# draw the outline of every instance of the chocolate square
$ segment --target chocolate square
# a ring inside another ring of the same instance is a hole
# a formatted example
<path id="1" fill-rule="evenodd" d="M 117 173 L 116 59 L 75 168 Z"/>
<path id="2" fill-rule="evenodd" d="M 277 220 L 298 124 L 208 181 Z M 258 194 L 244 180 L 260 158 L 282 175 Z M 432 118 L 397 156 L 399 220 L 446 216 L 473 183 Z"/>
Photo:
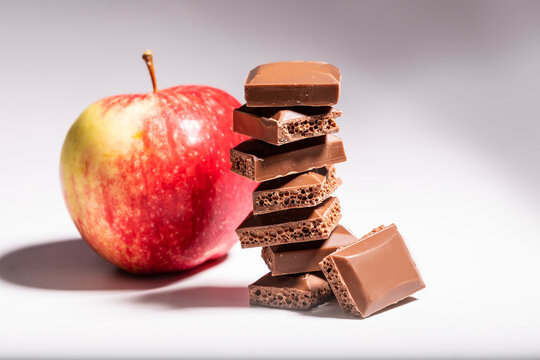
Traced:
<path id="1" fill-rule="evenodd" d="M 339 131 L 339 127 L 336 122 L 336 118 L 342 115 L 342 111 L 329 107 L 308 107 L 304 106 L 300 107 L 276 108 L 251 108 L 244 105 L 233 112 L 233 131 L 244 134 L 274 145 L 281 145 L 311 137 L 321 136 Z"/>
<path id="2" fill-rule="evenodd" d="M 329 237 L 331 233 L 338 223 L 341 217 L 341 209 L 339 201 L 336 197 L 330 197 L 318 206 L 310 208 L 303 208 L 287 210 L 259 215 L 250 214 L 236 230 L 240 240 L 242 248 L 258 247 L 325 239 Z"/>
<path id="3" fill-rule="evenodd" d="M 273 145 L 254 139 L 246 140 L 230 150 L 231 171 L 258 182 L 265 181 L 330 165 L 346 161 L 346 157 L 341 139 L 333 135 L 325 135 L 318 137 L 310 138 L 278 146 Z"/>
<path id="4" fill-rule="evenodd" d="M 325 257 L 340 248 L 349 244 L 357 239 L 346 228 L 338 224 L 328 239 L 316 241 L 306 242 L 291 244 L 263 247 L 261 254 L 263 259 L 271 271 L 273 276 L 302 273 L 320 271 L 319 263 Z"/>
<path id="5" fill-rule="evenodd" d="M 321 271 L 315 273 L 311 273 L 296 275 L 272 276 L 268 273 L 252 284 L 248 286 L 250 304 L 255 305 L 259 305 L 286 309 L 307 310 L 330 299 L 333 296 L 329 286 Z"/>
<path id="6" fill-rule="evenodd" d="M 329 197 L 340 186 L 342 182 L 340 178 L 336 176 L 335 167 L 329 166 L 298 174 L 294 174 L 261 183 L 253 193 L 253 213 L 256 215 L 289 209 L 315 206 L 321 203 Z"/>
<path id="7" fill-rule="evenodd" d="M 340 92 L 341 73 L 338 68 L 330 64 L 322 62 L 300 61 L 287 61 L 260 65 L 250 71 L 245 82 L 245 96 L 247 107 L 275 107 L 298 106 L 304 105 L 309 106 L 327 106 L 337 104 Z"/>
<path id="8" fill-rule="evenodd" d="M 344 311 L 358 317 L 366 317 L 409 296 L 419 290 L 426 287 L 396 226 L 392 225 L 378 229 L 357 241 L 344 247 L 324 258 L 320 265 L 336 296 L 340 305 Z"/>

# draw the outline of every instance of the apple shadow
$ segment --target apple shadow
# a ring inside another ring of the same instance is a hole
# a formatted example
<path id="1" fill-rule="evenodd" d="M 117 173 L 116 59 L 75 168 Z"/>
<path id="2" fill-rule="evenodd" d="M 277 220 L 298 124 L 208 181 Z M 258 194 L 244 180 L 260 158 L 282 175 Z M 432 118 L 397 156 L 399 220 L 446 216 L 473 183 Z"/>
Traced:
<path id="1" fill-rule="evenodd" d="M 298 312 L 303 315 L 319 317 L 330 318 L 348 319 L 355 320 L 364 320 L 404 305 L 417 300 L 415 297 L 410 296 L 402 300 L 378 311 L 366 318 L 357 318 L 349 314 L 345 314 L 338 303 L 336 298 L 331 299 L 331 300 L 316 307 L 308 311 Z"/>
<path id="2" fill-rule="evenodd" d="M 142 290 L 162 287 L 189 277 L 217 265 L 225 260 L 227 255 L 217 259 L 208 261 L 190 270 L 174 273 L 151 275 L 134 275 L 117 268 L 103 259 L 80 238 L 60 241 L 54 241 L 26 247 L 4 254 L 0 258 L 0 279 L 15 284 L 22 286 L 53 290 L 89 291 L 94 290 Z"/>
<path id="3" fill-rule="evenodd" d="M 198 286 L 196 287 L 190 287 L 168 291 L 156 292 L 142 295 L 134 299 L 133 302 L 144 304 L 157 304 L 164 307 L 172 309 L 223 307 L 249 307 L 248 291 L 247 287 L 208 286 Z"/>

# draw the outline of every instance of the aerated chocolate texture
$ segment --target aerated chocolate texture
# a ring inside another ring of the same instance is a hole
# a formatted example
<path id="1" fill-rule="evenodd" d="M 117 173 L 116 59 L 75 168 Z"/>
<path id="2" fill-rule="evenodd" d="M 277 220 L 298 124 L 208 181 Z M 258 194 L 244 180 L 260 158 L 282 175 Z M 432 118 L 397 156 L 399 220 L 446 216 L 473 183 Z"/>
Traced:
<path id="1" fill-rule="evenodd" d="M 319 204 L 330 196 L 342 183 L 341 179 L 336 176 L 334 166 L 318 168 L 308 172 L 299 174 L 295 174 L 261 183 L 253 193 L 253 213 L 256 215 L 271 212 L 295 208 L 315 206 Z"/>
<path id="2" fill-rule="evenodd" d="M 251 108 L 244 105 L 240 108 L 235 110 L 233 114 L 233 131 L 241 133 L 274 145 L 280 145 L 310 137 L 314 137 L 332 133 L 339 131 L 339 127 L 336 122 L 336 118 L 342 115 L 342 111 L 329 107 L 305 107 L 307 106 L 284 108 Z"/>
<path id="3" fill-rule="evenodd" d="M 325 257 L 340 248 L 357 240 L 345 227 L 338 225 L 331 234 L 329 238 L 325 240 L 273 246 L 263 247 L 261 255 L 263 259 L 271 271 L 272 276 L 320 271 L 319 263 Z"/>
<path id="4" fill-rule="evenodd" d="M 250 214 L 237 229 L 236 232 L 240 239 L 242 248 L 265 246 L 325 239 L 329 237 L 334 228 L 335 228 L 341 217 L 339 199 L 332 197 L 315 207 L 294 209 L 259 215 Z"/>
<path id="5" fill-rule="evenodd" d="M 310 106 L 327 106 L 337 104 L 340 91 L 341 74 L 339 69 L 331 64 L 321 62 L 292 61 L 288 62 L 280 62 L 261 65 L 251 70 L 245 82 L 245 99 L 248 107 L 283 107 L 303 105 Z"/>
<path id="6" fill-rule="evenodd" d="M 402 238 L 396 226 L 392 224 L 336 251 L 324 258 L 320 265 L 343 311 L 358 317 L 366 317 L 407 297 L 425 286 Z"/>
<path id="7" fill-rule="evenodd" d="M 258 140 L 248 140 L 241 143 L 230 151 L 230 160 L 232 164 L 231 171 L 251 179 L 258 182 L 269 180 L 295 173 L 299 173 L 316 168 L 346 161 L 346 157 L 341 139 L 333 135 L 319 136 L 321 137 L 310 138 L 278 146 L 268 144 Z"/>
<path id="8" fill-rule="evenodd" d="M 331 298 L 332 294 L 328 284 L 322 273 L 318 273 L 273 277 L 268 273 L 254 283 L 248 286 L 250 304 L 289 309 L 307 310 Z"/>

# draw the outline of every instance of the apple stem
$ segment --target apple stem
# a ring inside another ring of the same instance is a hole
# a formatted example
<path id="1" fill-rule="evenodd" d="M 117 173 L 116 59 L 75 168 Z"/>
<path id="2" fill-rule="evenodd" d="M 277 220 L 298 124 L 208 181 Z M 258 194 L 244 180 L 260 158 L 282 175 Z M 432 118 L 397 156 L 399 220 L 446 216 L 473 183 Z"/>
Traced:
<path id="1" fill-rule="evenodd" d="M 143 53 L 142 58 L 145 62 L 148 68 L 151 78 L 153 86 L 153 90 L 155 94 L 158 90 L 157 91 L 157 86 L 154 68 L 153 61 L 153 55 L 151 50 L 147 50 Z"/>

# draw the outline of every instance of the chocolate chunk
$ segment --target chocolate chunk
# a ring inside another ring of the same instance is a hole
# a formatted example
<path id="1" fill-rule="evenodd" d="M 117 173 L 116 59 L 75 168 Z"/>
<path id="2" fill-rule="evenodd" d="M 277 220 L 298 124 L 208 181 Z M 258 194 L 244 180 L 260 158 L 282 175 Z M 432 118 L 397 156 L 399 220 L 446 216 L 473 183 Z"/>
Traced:
<path id="1" fill-rule="evenodd" d="M 259 140 L 252 139 L 243 142 L 230 150 L 230 160 L 232 164 L 231 171 L 258 182 L 269 180 L 291 174 L 304 172 L 308 170 L 346 161 L 346 157 L 341 139 L 333 135 L 327 135 L 323 136 L 310 138 L 278 146 L 268 144 Z"/>
<path id="2" fill-rule="evenodd" d="M 322 259 L 338 249 L 357 240 L 344 226 L 338 225 L 331 234 L 329 238 L 325 240 L 273 246 L 263 247 L 261 256 L 271 271 L 272 276 L 320 271 L 319 263 Z"/>
<path id="3" fill-rule="evenodd" d="M 255 305 L 260 305 L 278 308 L 303 310 L 307 310 L 315 306 L 328 300 L 333 296 L 328 283 L 321 272 L 316 273 L 286 276 L 272 276 L 268 273 L 252 284 L 248 286 L 250 304 Z"/>
<path id="4" fill-rule="evenodd" d="M 274 108 L 250 108 L 244 105 L 240 108 L 235 110 L 233 114 L 233 131 L 276 145 L 280 145 L 310 137 L 314 137 L 337 132 L 339 131 L 339 127 L 336 122 L 336 118 L 342 115 L 342 111 L 329 107 L 306 107 Z"/>
<path id="5" fill-rule="evenodd" d="M 339 201 L 336 197 L 332 197 L 315 207 L 294 209 L 259 215 L 250 214 L 236 230 L 237 235 L 239 236 L 242 248 L 276 245 L 289 243 L 319 240 L 328 238 L 342 216 Z"/>
<path id="6" fill-rule="evenodd" d="M 358 317 L 366 317 L 382 309 L 403 299 L 425 287 L 424 283 L 396 226 L 393 224 L 371 233 L 354 243 L 344 247 L 324 258 L 320 265 L 336 296 L 343 311 Z"/>
<path id="7" fill-rule="evenodd" d="M 318 168 L 308 172 L 299 174 L 295 174 L 261 183 L 253 193 L 253 213 L 256 215 L 288 209 L 315 206 L 319 204 L 330 196 L 342 183 L 341 179 L 336 176 L 334 166 Z"/>
<path id="8" fill-rule="evenodd" d="M 337 104 L 340 91 L 341 72 L 338 68 L 330 64 L 321 62 L 291 61 L 287 62 L 279 62 L 260 65 L 250 71 L 245 83 L 245 98 L 248 107 L 278 107 L 308 105 L 306 106 L 327 106 Z"/>

